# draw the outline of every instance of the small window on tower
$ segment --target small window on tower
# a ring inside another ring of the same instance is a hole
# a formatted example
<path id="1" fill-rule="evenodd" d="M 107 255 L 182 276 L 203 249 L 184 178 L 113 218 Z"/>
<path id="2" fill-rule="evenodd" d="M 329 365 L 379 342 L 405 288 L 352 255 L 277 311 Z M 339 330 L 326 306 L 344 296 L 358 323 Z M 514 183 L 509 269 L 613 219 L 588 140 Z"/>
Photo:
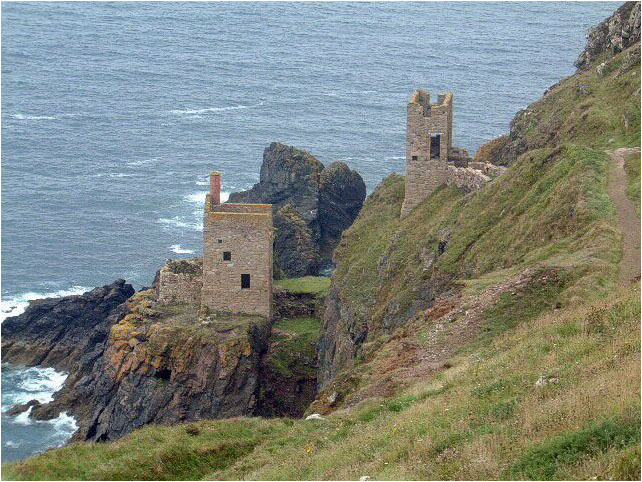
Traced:
<path id="1" fill-rule="evenodd" d="M 241 274 L 241 289 L 250 289 L 250 274 Z"/>
<path id="2" fill-rule="evenodd" d="M 222 243 L 222 239 L 219 239 L 217 240 L 220 245 Z"/>
<path id="3" fill-rule="evenodd" d="M 418 159 L 418 156 L 414 155 L 416 156 L 412 156 L 412 160 L 415 161 L 419 160 Z"/>
<path id="4" fill-rule="evenodd" d="M 226 261 L 230 261 L 231 259 L 231 252 L 227 251 L 223 252 L 223 260 Z"/>

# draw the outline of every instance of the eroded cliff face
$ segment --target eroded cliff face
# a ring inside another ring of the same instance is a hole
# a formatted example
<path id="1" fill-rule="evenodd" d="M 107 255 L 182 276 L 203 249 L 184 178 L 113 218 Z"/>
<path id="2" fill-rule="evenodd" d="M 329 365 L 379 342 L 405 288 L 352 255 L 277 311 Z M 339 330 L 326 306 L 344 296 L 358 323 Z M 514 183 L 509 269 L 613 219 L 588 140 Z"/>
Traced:
<path id="1" fill-rule="evenodd" d="M 13 415 L 32 407 L 31 416 L 37 419 L 50 419 L 65 411 L 76 416 L 79 427 L 73 440 L 103 441 L 114 440 L 146 424 L 172 424 L 185 421 L 255 415 L 296 417 L 301 415 L 316 393 L 316 343 L 320 326 L 317 313 L 322 303 L 317 295 L 290 293 L 280 288 L 275 295 L 275 322 L 256 316 L 226 315 L 199 312 L 199 305 L 188 296 L 158 299 L 164 279 L 159 275 L 154 288 L 135 293 L 132 287 L 120 280 L 80 296 L 35 301 L 21 316 L 7 319 L 2 325 L 3 361 L 28 365 L 50 366 L 68 371 L 69 375 L 63 387 L 49 404 L 30 403 L 14 408 Z M 169 262 L 165 268 L 179 264 L 193 276 L 198 276 L 191 268 L 199 266 L 200 259 Z"/>
<path id="2" fill-rule="evenodd" d="M 605 54 L 611 56 L 619 53 L 640 40 L 641 11 L 639 2 L 626 2 L 612 15 L 595 27 L 588 29 L 586 34 L 587 42 L 585 48 L 575 63 L 577 69 L 585 69 Z"/>
<path id="3" fill-rule="evenodd" d="M 327 167 L 308 152 L 278 143 L 273 143 L 264 150 L 260 181 L 249 190 L 231 194 L 228 202 L 243 203 L 270 203 L 274 205 L 277 230 L 275 234 L 275 272 L 280 272 L 289 277 L 295 277 L 318 274 L 319 267 L 330 263 L 333 250 L 337 244 L 344 229 L 350 226 L 358 214 L 366 195 L 365 183 L 357 172 L 352 170 L 344 163 L 336 162 Z"/>
<path id="4" fill-rule="evenodd" d="M 47 418 L 69 408 L 79 420 L 79 429 L 75 439 L 96 441 L 113 440 L 148 423 L 168 424 L 191 420 L 251 415 L 255 409 L 260 359 L 267 346 L 270 330 L 269 323 L 261 318 L 246 317 L 198 318 L 197 306 L 188 304 L 162 304 L 156 301 L 152 289 L 136 294 L 110 315 L 111 327 L 101 355 L 95 359 L 83 358 L 71 368 L 71 373 L 62 390 L 56 394 L 54 402 L 33 410 L 33 417 Z"/>

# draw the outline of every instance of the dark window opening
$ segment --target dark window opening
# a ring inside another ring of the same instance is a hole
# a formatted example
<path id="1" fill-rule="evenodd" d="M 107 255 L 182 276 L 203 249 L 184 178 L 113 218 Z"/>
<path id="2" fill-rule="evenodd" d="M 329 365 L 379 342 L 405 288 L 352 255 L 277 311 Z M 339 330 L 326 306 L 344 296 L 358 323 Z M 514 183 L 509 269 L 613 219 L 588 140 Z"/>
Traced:
<path id="1" fill-rule="evenodd" d="M 231 259 L 231 252 L 227 251 L 223 252 L 223 260 L 226 261 L 230 261 Z"/>
<path id="2" fill-rule="evenodd" d="M 250 274 L 241 274 L 241 289 L 250 289 Z"/>
<path id="3" fill-rule="evenodd" d="M 218 239 L 218 243 L 221 244 L 222 243 L 222 239 Z"/>
<path id="4" fill-rule="evenodd" d="M 161 368 L 155 372 L 154 377 L 158 379 L 167 381 L 170 380 L 172 372 L 169 369 L 165 368 Z"/>
<path id="5" fill-rule="evenodd" d="M 430 146 L 430 158 L 432 159 L 436 159 L 440 157 L 440 136 L 441 135 L 437 134 L 435 135 L 431 135 Z"/>
<path id="6" fill-rule="evenodd" d="M 417 161 L 418 157 L 419 156 L 414 155 L 416 156 L 412 156 L 412 160 L 415 161 Z"/>

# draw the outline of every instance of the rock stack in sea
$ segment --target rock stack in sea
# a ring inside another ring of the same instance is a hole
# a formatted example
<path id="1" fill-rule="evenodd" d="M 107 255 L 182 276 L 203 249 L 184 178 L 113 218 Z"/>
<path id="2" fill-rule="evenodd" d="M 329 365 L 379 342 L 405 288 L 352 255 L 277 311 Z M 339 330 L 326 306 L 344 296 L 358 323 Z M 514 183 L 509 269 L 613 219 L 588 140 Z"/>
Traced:
<path id="1" fill-rule="evenodd" d="M 366 195 L 366 187 L 360 175 L 342 162 L 335 162 L 326 167 L 310 153 L 293 147 L 274 142 L 265 149 L 260 174 L 260 181 L 247 191 L 232 193 L 228 202 L 241 203 L 270 203 L 274 205 L 275 215 L 275 272 L 290 277 L 318 274 L 320 268 L 331 263 L 332 253 L 345 229 L 349 227 L 359 213 Z"/>

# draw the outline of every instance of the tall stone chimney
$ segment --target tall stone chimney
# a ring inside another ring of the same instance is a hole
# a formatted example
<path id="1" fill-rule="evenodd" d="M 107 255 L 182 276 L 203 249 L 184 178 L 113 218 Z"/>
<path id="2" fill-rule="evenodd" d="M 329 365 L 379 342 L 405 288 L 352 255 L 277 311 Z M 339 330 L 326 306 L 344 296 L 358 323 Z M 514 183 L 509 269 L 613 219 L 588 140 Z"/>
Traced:
<path id="1" fill-rule="evenodd" d="M 212 205 L 220 205 L 221 178 L 221 174 L 217 171 L 212 171 L 214 172 L 210 172 L 210 187 L 211 201 Z"/>

